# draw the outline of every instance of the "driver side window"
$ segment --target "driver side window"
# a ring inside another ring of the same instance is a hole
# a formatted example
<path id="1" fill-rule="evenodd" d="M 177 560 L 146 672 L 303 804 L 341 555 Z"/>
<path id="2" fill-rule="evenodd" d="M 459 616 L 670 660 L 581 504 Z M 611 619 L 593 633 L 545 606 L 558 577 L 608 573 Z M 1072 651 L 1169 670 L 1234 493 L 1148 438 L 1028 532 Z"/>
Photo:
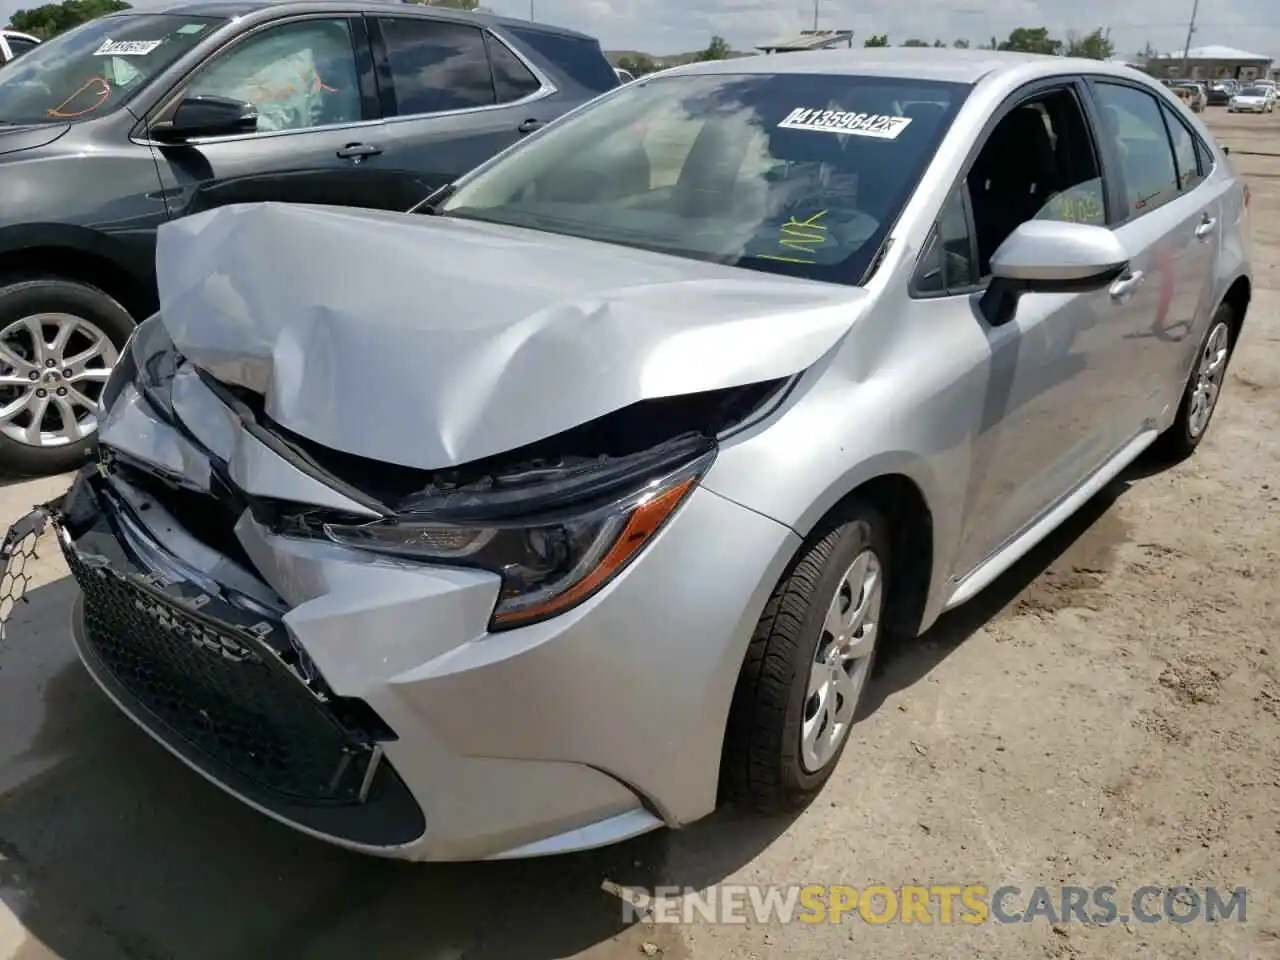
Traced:
<path id="1" fill-rule="evenodd" d="M 1040 92 L 1017 104 L 995 126 L 967 175 L 976 234 L 980 276 L 989 275 L 991 256 L 1015 229 L 1033 218 L 1104 225 L 1108 222 L 1101 168 L 1085 114 L 1073 88 L 1063 87 Z"/>
<path id="2" fill-rule="evenodd" d="M 185 96 L 219 96 L 252 103 L 258 110 L 258 130 L 266 132 L 297 130 L 362 120 L 358 74 L 349 22 L 345 19 L 307 19 L 269 28 L 240 42 L 201 69 L 186 88 Z"/>

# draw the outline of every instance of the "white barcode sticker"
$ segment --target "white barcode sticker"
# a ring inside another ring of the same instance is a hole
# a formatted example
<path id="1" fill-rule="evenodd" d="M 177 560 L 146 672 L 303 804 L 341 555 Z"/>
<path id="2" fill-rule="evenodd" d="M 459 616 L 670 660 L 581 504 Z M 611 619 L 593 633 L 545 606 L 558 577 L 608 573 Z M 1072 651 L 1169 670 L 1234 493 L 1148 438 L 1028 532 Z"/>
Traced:
<path id="1" fill-rule="evenodd" d="M 94 53 L 95 56 L 144 56 L 152 52 L 162 44 L 162 40 L 150 41 L 114 41 L 107 38 Z"/>
<path id="2" fill-rule="evenodd" d="M 783 129 L 823 132 L 883 139 L 896 139 L 911 122 L 909 117 L 801 107 L 793 110 L 778 126 Z"/>

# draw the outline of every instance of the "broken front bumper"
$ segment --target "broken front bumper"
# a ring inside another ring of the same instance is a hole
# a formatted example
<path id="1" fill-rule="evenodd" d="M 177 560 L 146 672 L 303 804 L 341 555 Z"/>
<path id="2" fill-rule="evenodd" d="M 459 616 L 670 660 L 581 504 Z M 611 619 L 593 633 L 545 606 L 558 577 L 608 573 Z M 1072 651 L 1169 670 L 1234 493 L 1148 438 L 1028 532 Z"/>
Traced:
<path id="1" fill-rule="evenodd" d="M 25 593 L 24 568 L 47 533 L 56 541 L 81 592 L 73 609 L 72 630 L 77 652 L 93 677 L 122 710 L 193 767 L 249 802 L 298 825 L 354 844 L 390 847 L 414 842 L 425 831 L 424 815 L 404 783 L 384 759 L 384 746 L 394 735 L 364 703 L 334 696 L 287 634 L 280 607 L 229 588 L 181 560 L 150 535 L 132 506 L 91 469 L 82 472 L 64 499 L 38 508 L 13 527 L 0 555 L 5 565 L 0 609 L 7 609 Z"/>
<path id="2" fill-rule="evenodd" d="M 307 833 L 362 852 L 420 860 L 464 860 L 557 853 L 614 842 L 661 825 L 685 824 L 714 809 L 724 721 L 750 630 L 798 540 L 790 530 L 702 488 L 694 490 L 679 516 L 609 588 L 566 614 L 519 629 L 486 634 L 500 582 L 489 572 L 383 561 L 355 549 L 271 533 L 246 512 L 198 531 L 232 541 L 220 549 L 198 541 L 184 523 L 221 508 L 184 506 L 159 492 L 142 493 L 120 477 L 86 471 L 66 499 L 43 512 L 84 594 L 73 623 L 77 647 L 91 674 L 128 715 L 190 766 L 253 807 Z"/>

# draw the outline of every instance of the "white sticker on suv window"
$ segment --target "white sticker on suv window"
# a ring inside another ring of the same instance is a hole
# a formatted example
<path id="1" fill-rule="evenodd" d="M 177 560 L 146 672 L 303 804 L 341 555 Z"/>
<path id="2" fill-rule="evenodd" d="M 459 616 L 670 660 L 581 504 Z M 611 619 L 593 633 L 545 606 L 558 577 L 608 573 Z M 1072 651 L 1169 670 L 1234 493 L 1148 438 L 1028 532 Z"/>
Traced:
<path id="1" fill-rule="evenodd" d="M 826 132 L 884 139 L 896 139 L 911 122 L 911 117 L 801 107 L 794 109 L 778 126 L 783 129 Z"/>
<path id="2" fill-rule="evenodd" d="M 94 53 L 95 56 L 144 56 L 152 52 L 161 45 L 164 41 L 113 41 L 107 38 Z"/>

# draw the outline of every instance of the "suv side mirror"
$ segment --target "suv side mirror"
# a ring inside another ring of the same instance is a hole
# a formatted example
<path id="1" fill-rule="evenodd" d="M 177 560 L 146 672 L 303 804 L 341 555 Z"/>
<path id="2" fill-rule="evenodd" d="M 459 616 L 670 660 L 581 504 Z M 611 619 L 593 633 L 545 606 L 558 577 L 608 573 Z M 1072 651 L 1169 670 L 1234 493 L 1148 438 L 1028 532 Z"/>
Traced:
<path id="1" fill-rule="evenodd" d="M 981 307 L 990 324 L 1000 324 L 1012 319 L 1018 297 L 1023 293 L 1083 292 L 1103 288 L 1122 275 L 1128 266 L 1129 256 L 1113 231 L 1103 226 L 1063 221 L 1029 220 L 1017 227 L 992 255 L 990 262 L 992 281 L 982 299 Z"/>
<path id="2" fill-rule="evenodd" d="M 151 127 L 150 134 L 154 139 L 168 143 L 181 143 L 192 138 L 211 136 L 224 136 L 256 132 L 258 120 L 257 108 L 253 104 L 225 97 L 200 95 L 183 98 L 169 121 L 155 124 Z"/>

